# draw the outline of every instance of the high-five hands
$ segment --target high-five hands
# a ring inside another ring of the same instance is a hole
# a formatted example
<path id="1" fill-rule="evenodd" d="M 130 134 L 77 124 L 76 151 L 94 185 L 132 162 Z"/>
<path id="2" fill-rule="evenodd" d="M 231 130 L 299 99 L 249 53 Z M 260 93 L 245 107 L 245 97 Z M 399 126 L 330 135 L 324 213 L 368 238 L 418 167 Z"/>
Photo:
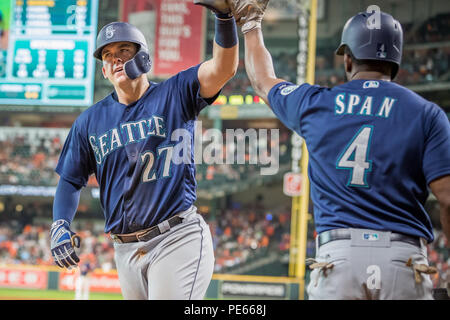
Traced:
<path id="1" fill-rule="evenodd" d="M 246 33 L 257 28 L 261 28 L 261 23 L 266 9 L 268 4 L 269 0 L 226 0 L 231 8 L 232 13 L 235 18 L 237 25 L 241 27 L 242 33 Z"/>
<path id="2" fill-rule="evenodd" d="M 228 14 L 232 13 L 236 21 L 237 25 L 241 27 L 242 33 L 246 33 L 257 28 L 261 28 L 261 23 L 268 4 L 269 0 L 194 0 L 195 4 L 204 6 L 217 14 Z"/>

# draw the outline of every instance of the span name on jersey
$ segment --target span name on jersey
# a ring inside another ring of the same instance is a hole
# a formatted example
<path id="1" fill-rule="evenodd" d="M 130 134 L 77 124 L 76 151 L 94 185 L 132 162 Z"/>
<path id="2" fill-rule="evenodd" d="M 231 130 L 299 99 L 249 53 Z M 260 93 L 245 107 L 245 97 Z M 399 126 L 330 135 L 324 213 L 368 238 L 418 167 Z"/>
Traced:
<path id="1" fill-rule="evenodd" d="M 396 99 L 386 96 L 382 99 L 381 103 L 374 103 L 374 97 L 369 95 L 365 96 L 361 96 L 357 94 L 338 93 L 335 98 L 335 115 L 351 115 L 372 116 L 376 116 L 384 118 L 388 118 L 391 112 L 396 101 Z"/>
<path id="2" fill-rule="evenodd" d="M 165 120 L 162 116 L 153 115 L 152 117 L 135 121 L 123 123 L 99 135 L 90 134 L 89 141 L 94 152 L 97 165 L 102 165 L 104 159 L 112 152 L 128 144 L 141 142 L 151 136 L 163 138 L 167 137 Z"/>

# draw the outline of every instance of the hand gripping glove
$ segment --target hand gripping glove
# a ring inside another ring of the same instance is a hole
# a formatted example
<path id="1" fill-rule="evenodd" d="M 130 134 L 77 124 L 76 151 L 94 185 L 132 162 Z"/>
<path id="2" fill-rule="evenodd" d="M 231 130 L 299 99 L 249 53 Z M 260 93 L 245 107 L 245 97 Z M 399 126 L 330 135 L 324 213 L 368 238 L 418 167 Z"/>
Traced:
<path id="1" fill-rule="evenodd" d="M 57 265 L 62 268 L 66 267 L 70 269 L 77 266 L 77 263 L 80 261 L 73 247 L 79 248 L 81 243 L 81 238 L 69 229 L 69 223 L 65 220 L 61 219 L 53 222 L 51 226 L 50 234 L 51 240 L 51 246 L 50 246 L 53 257 Z"/>
<path id="2" fill-rule="evenodd" d="M 231 10 L 227 0 L 194 0 L 194 4 L 199 5 L 201 5 L 211 10 L 217 14 L 221 15 L 226 14 L 230 14 Z"/>
<path id="3" fill-rule="evenodd" d="M 269 0 L 227 0 L 231 9 L 232 13 L 235 18 L 237 25 L 241 27 L 242 33 L 246 33 L 257 28 L 261 28 L 261 24 L 266 8 L 268 4 Z"/>

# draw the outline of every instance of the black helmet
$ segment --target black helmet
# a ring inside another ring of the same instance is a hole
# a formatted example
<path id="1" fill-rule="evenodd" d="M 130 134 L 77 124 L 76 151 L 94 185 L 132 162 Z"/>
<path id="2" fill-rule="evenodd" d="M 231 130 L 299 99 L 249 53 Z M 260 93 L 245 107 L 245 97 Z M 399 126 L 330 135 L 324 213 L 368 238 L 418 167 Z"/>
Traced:
<path id="1" fill-rule="evenodd" d="M 379 12 L 380 16 L 379 26 L 372 25 L 368 17 L 372 18 L 370 13 L 362 12 L 349 19 L 344 26 L 342 34 L 341 43 L 336 51 L 336 55 L 344 55 L 346 45 L 349 48 L 355 58 L 359 60 L 371 60 L 386 61 L 394 63 L 395 67 L 392 71 L 391 78 L 393 79 L 397 73 L 401 62 L 403 41 L 403 33 L 401 24 L 390 15 L 383 12 Z"/>

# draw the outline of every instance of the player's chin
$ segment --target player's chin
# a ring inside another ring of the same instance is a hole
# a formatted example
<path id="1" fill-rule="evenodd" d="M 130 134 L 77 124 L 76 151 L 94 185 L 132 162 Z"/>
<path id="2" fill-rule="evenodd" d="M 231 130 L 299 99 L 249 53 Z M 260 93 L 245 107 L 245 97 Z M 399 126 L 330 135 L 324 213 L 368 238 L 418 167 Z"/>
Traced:
<path id="1" fill-rule="evenodd" d="M 117 83 L 122 83 L 122 82 L 130 80 L 127 76 L 123 70 L 122 70 L 113 74 L 114 81 Z"/>

